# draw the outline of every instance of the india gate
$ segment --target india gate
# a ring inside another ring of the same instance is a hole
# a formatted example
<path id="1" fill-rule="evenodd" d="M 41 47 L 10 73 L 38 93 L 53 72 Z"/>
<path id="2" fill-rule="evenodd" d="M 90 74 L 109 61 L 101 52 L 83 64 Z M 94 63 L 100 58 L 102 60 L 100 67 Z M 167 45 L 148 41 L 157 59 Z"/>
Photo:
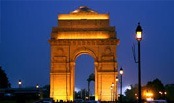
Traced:
<path id="1" fill-rule="evenodd" d="M 116 78 L 118 74 L 117 65 L 118 67 L 117 58 L 117 45 L 119 44 L 119 40 L 117 37 L 116 30 L 114 26 L 110 26 L 110 21 L 109 14 L 102 14 L 95 11 L 85 6 L 81 6 L 73 11 L 67 14 L 58 14 L 58 26 L 52 28 L 51 36 L 49 41 L 51 50 L 51 54 L 50 85 L 50 97 L 55 100 L 59 100 L 68 101 L 74 100 L 75 82 L 75 75 L 76 77 L 75 70 L 76 70 L 75 66 L 75 62 L 78 56 L 85 54 L 87 54 L 94 58 L 95 84 L 94 82 L 95 88 L 95 100 L 107 101 L 111 101 L 112 97 L 114 101 L 118 98 L 117 87 Z M 111 89 L 111 85 L 113 85 L 112 91 Z"/>

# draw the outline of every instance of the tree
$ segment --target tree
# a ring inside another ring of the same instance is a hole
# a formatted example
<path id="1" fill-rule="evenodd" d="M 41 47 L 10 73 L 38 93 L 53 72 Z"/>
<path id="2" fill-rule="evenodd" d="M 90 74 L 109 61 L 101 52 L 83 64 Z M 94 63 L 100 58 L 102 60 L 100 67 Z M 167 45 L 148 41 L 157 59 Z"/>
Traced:
<path id="1" fill-rule="evenodd" d="M 10 84 L 6 74 L 0 65 L 0 88 L 10 88 L 11 86 L 11 84 Z"/>
<path id="2" fill-rule="evenodd" d="M 77 92 L 75 90 L 75 99 L 81 99 L 86 100 L 86 95 L 87 97 L 88 93 L 86 89 L 81 89 L 81 90 Z"/>
<path id="3" fill-rule="evenodd" d="M 131 89 L 127 89 L 125 92 L 126 97 L 125 97 L 127 102 L 129 103 L 133 103 L 136 102 L 138 94 L 137 96 L 138 86 L 136 83 L 136 85 L 132 86 L 134 85 L 131 85 Z"/>
<path id="4" fill-rule="evenodd" d="M 165 90 L 164 87 L 163 83 L 157 78 L 155 80 L 151 81 L 148 82 L 146 86 L 147 89 L 152 91 L 154 95 L 154 99 L 163 99 L 160 93 L 160 92 L 164 93 Z"/>
<path id="5" fill-rule="evenodd" d="M 45 98 L 49 98 L 50 96 L 50 85 L 46 85 L 42 88 L 43 92 L 42 90 L 43 94 L 44 99 Z"/>
<path id="6" fill-rule="evenodd" d="M 156 99 L 164 99 L 164 97 L 165 89 L 163 83 L 158 79 L 154 79 L 156 80 L 150 81 L 144 86 L 142 86 L 142 99 L 144 100 L 146 99 L 146 95 L 144 94 L 145 92 L 149 93 L 152 92 L 153 94 L 153 98 Z M 131 86 L 131 89 L 127 89 L 125 93 L 126 97 L 126 101 L 129 103 L 133 103 L 136 102 L 138 90 L 137 91 L 138 86 L 136 84 L 135 86 Z"/>
<path id="7" fill-rule="evenodd" d="M 166 100 L 167 98 L 168 102 L 169 103 L 174 103 L 174 97 L 173 99 L 174 95 L 174 84 L 168 84 L 165 86 L 166 94 L 164 94 Z"/>

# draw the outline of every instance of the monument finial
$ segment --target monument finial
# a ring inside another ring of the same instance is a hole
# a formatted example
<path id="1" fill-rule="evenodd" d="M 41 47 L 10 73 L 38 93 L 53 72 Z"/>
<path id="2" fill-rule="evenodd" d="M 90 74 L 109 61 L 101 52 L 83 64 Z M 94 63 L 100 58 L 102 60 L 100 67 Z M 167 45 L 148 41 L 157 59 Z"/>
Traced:
<path id="1" fill-rule="evenodd" d="M 97 12 L 93 10 L 86 6 L 80 6 L 79 8 L 71 12 L 72 13 L 85 13 L 83 12 L 88 13 L 97 13 Z"/>

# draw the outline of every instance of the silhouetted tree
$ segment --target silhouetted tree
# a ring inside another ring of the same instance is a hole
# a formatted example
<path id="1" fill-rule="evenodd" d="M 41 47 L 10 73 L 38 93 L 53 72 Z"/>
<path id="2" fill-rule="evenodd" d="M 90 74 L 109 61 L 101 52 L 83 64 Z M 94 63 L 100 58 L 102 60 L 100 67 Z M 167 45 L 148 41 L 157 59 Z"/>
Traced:
<path id="1" fill-rule="evenodd" d="M 156 80 L 150 81 L 144 86 L 142 86 L 142 92 L 145 90 L 153 92 L 154 96 L 153 94 L 154 99 L 164 99 L 164 97 L 165 89 L 163 83 L 158 79 L 154 79 Z M 131 89 L 127 89 L 125 93 L 126 97 L 126 102 L 129 103 L 135 103 L 137 99 L 138 95 L 137 93 L 139 92 L 137 90 L 138 86 L 136 85 L 132 86 L 131 85 Z M 159 94 L 162 93 L 164 94 Z M 146 98 L 141 98 L 144 99 Z"/>
<path id="2" fill-rule="evenodd" d="M 50 95 L 50 85 L 46 85 L 43 87 L 43 91 L 40 92 L 43 92 L 43 96 L 44 98 L 48 98 Z"/>
<path id="3" fill-rule="evenodd" d="M 168 102 L 169 103 L 174 103 L 174 84 L 168 84 L 165 86 L 165 90 L 166 94 L 164 94 L 166 100 L 167 98 Z"/>
<path id="4" fill-rule="evenodd" d="M 138 87 L 137 83 L 136 85 L 132 86 L 134 85 L 131 85 L 131 89 L 127 89 L 125 92 L 125 94 L 126 102 L 131 103 L 132 103 L 136 102 L 138 94 L 137 93 Z"/>
<path id="5" fill-rule="evenodd" d="M 6 74 L 0 65 L 0 88 L 10 88 L 11 86 L 8 79 Z"/>
<path id="6" fill-rule="evenodd" d="M 87 95 L 88 95 L 88 91 L 87 93 L 86 89 L 81 89 L 81 90 L 77 92 L 75 90 L 75 99 L 81 99 L 85 100 Z"/>
<path id="7" fill-rule="evenodd" d="M 150 91 L 151 89 L 154 94 L 154 99 L 162 99 L 161 94 L 158 92 L 163 92 L 163 94 L 165 90 L 164 87 L 163 83 L 158 79 L 154 79 L 156 80 L 150 81 L 148 82 L 146 86 L 146 88 L 150 89 Z"/>

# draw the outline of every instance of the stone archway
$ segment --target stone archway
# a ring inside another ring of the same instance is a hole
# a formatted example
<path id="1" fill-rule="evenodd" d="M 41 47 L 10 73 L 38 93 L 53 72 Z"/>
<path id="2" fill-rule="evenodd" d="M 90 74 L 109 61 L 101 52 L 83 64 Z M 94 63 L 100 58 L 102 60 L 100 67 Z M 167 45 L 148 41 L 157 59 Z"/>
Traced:
<path id="1" fill-rule="evenodd" d="M 77 57 L 82 54 L 88 54 L 94 58 L 95 70 L 95 100 L 108 101 L 113 100 L 117 98 L 117 85 L 115 80 L 117 73 L 116 48 L 119 42 L 116 35 L 115 27 L 109 25 L 109 14 L 100 14 L 93 10 L 92 10 L 85 6 L 82 6 L 75 10 L 69 14 L 58 14 L 58 27 L 53 27 L 51 35 L 51 39 L 49 40 L 51 47 L 51 60 L 50 83 L 50 96 L 55 100 L 74 100 L 74 92 L 75 86 L 74 88 L 75 81 L 74 77 L 75 73 L 74 74 L 75 66 L 75 61 Z M 115 86 L 111 92 L 110 87 L 113 82 Z"/>
<path id="2" fill-rule="evenodd" d="M 97 59 L 95 58 L 97 57 L 95 53 L 91 50 L 88 48 L 84 47 L 80 47 L 76 49 L 72 56 L 72 61 L 73 61 L 75 65 L 74 64 L 74 68 L 72 68 L 73 73 L 74 71 L 74 76 L 72 73 L 72 77 L 75 79 L 73 79 L 74 81 L 73 82 L 75 87 L 75 82 L 78 82 L 74 80 L 76 80 L 75 77 L 77 76 L 76 72 L 77 74 L 76 69 L 77 71 L 76 64 L 77 62 L 76 61 L 79 56 L 80 58 L 80 56 L 85 54 L 93 58 L 93 66 L 94 74 L 97 74 L 95 73 L 96 71 L 96 65 L 97 67 L 96 62 Z M 89 95 L 86 95 L 87 98 Z M 87 78 L 86 79 L 87 81 Z"/>

